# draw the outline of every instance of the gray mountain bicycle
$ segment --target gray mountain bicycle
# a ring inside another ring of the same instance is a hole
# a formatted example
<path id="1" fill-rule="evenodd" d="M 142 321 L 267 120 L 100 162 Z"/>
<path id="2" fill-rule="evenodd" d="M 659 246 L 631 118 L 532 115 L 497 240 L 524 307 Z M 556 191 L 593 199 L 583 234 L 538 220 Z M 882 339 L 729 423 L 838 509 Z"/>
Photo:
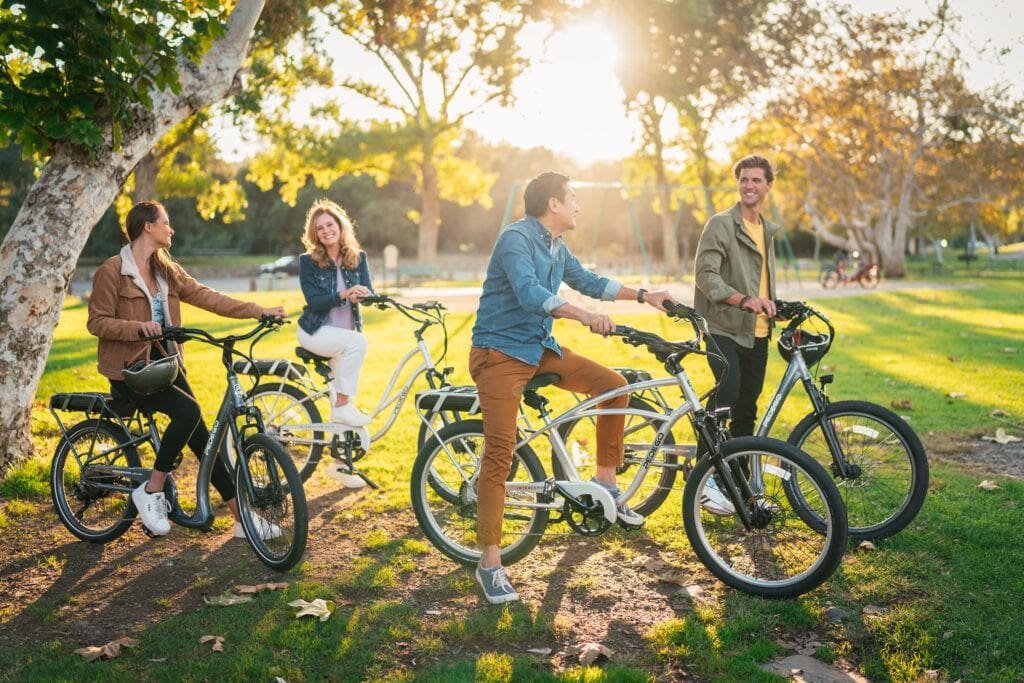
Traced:
<path id="1" fill-rule="evenodd" d="M 268 316 L 248 333 L 217 338 L 202 329 L 171 327 L 155 339 L 179 342 L 195 340 L 221 348 L 228 383 L 200 463 L 195 492 L 195 508 L 190 515 L 182 509 L 173 475 L 167 477 L 164 491 L 171 508 L 168 518 L 181 526 L 208 531 L 215 520 L 210 500 L 210 480 L 215 460 L 220 456 L 234 476 L 238 506 L 246 539 L 260 560 L 270 568 L 284 572 L 300 561 L 307 543 L 308 513 L 301 480 L 290 457 L 273 438 L 265 434 L 261 414 L 251 406 L 232 366 L 234 356 L 251 357 L 252 345 L 285 322 Z M 57 393 L 50 398 L 50 409 L 62 433 L 54 453 L 50 473 L 51 498 L 61 523 L 75 536 L 91 543 L 106 543 L 119 537 L 130 528 L 137 514 L 130 492 L 150 478 L 151 469 L 142 466 L 139 448 L 148 443 L 154 453 L 159 449 L 160 433 L 152 413 L 145 412 L 128 399 L 104 393 Z M 263 538 L 251 513 L 280 528 L 281 533 L 270 538 Z M 85 419 L 66 428 L 58 412 L 85 413 Z M 248 356 L 234 348 L 237 342 L 252 339 Z"/>

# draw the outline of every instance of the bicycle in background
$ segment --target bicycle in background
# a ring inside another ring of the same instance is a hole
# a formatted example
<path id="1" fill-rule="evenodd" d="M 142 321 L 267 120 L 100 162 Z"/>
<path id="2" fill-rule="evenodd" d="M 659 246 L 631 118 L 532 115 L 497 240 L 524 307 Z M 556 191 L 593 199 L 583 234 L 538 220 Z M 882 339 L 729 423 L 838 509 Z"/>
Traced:
<path id="1" fill-rule="evenodd" d="M 152 339 L 179 342 L 195 340 L 221 348 L 228 384 L 200 462 L 195 491 L 196 507 L 190 515 L 182 509 L 173 473 L 167 476 L 164 492 L 171 507 L 168 519 L 187 528 L 210 530 L 214 520 L 210 497 L 210 479 L 215 459 L 221 456 L 234 476 L 238 506 L 245 537 L 259 559 L 267 566 L 280 572 L 291 568 L 302 558 L 307 542 L 308 514 L 302 483 L 290 457 L 265 431 L 261 415 L 247 402 L 232 361 L 236 355 L 251 360 L 252 349 L 258 340 L 285 323 L 277 318 L 265 318 L 247 334 L 215 337 L 202 329 L 175 327 Z M 139 450 L 145 443 L 158 451 L 161 437 L 153 413 L 145 412 L 128 399 L 95 392 L 57 393 L 50 399 L 50 409 L 62 433 L 54 454 L 50 471 L 51 497 L 59 519 L 77 538 L 94 543 L 106 543 L 119 537 L 129 529 L 138 513 L 130 498 L 132 490 L 149 480 L 151 469 L 142 466 Z M 66 428 L 57 411 L 84 413 L 86 419 Z M 253 513 L 281 530 L 275 535 L 262 534 L 253 519 Z M 249 355 L 235 349 L 235 343 L 251 339 Z"/>

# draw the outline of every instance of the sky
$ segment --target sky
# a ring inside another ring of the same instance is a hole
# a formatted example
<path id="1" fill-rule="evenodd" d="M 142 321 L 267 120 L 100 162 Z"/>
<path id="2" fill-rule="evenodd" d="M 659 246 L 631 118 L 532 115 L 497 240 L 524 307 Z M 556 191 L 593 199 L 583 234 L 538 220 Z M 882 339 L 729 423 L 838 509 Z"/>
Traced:
<path id="1" fill-rule="evenodd" d="M 515 103 L 513 107 L 488 106 L 467 119 L 467 125 L 491 142 L 507 142 L 520 147 L 541 146 L 565 154 L 580 164 L 619 159 L 629 155 L 634 148 L 636 124 L 628 115 L 622 102 L 623 94 L 614 72 L 619 51 L 613 33 L 593 19 L 559 30 L 544 41 L 541 27 L 523 31 L 521 38 L 525 53 L 538 57 L 514 85 Z M 962 17 L 963 43 L 975 48 L 966 52 L 968 84 L 981 88 L 1003 82 L 1013 82 L 1018 96 L 1024 95 L 1024 3 L 1020 0 L 951 0 L 952 9 Z M 338 44 L 334 56 L 336 65 L 342 65 L 347 74 L 364 74 L 387 81 L 380 65 L 354 45 Z M 866 12 L 897 10 L 907 12 L 912 19 L 927 16 L 937 0 L 850 0 L 854 8 Z M 226 159 L 236 160 L 251 153 L 252 147 L 242 142 L 237 132 L 223 124 L 216 132 Z M 348 116 L 378 116 L 379 110 L 357 97 L 346 93 L 341 95 Z M 714 133 L 712 154 L 724 159 L 728 152 L 731 124 L 727 123 Z M 328 95 L 318 90 L 297 106 L 294 115 L 300 118 L 311 103 Z M 991 54 L 993 46 L 1011 49 L 998 64 Z"/>

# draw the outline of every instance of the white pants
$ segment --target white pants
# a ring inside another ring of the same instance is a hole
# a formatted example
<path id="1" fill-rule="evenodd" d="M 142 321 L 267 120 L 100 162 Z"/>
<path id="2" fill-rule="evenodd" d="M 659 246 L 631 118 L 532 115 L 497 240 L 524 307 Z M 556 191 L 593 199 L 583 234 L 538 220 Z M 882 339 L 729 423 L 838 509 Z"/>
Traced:
<path id="1" fill-rule="evenodd" d="M 333 385 L 337 393 L 351 397 L 356 395 L 360 371 L 367 352 L 367 341 L 364 335 L 357 331 L 323 325 L 312 336 L 300 327 L 298 331 L 298 340 L 301 346 L 313 353 L 330 358 L 329 364 L 333 374 Z"/>

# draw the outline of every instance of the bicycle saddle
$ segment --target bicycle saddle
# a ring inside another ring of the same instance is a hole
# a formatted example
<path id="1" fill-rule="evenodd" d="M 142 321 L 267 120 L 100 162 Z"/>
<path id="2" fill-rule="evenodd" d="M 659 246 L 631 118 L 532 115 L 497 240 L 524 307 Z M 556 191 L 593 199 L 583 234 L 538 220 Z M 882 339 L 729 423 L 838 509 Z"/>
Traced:
<path id="1" fill-rule="evenodd" d="M 331 358 L 315 354 L 300 346 L 295 348 L 295 353 L 297 357 L 306 362 L 329 362 Z"/>
<path id="2" fill-rule="evenodd" d="M 547 386 L 555 384 L 561 381 L 561 376 L 555 373 L 540 373 L 529 380 L 524 389 L 524 391 L 532 391 Z"/>

